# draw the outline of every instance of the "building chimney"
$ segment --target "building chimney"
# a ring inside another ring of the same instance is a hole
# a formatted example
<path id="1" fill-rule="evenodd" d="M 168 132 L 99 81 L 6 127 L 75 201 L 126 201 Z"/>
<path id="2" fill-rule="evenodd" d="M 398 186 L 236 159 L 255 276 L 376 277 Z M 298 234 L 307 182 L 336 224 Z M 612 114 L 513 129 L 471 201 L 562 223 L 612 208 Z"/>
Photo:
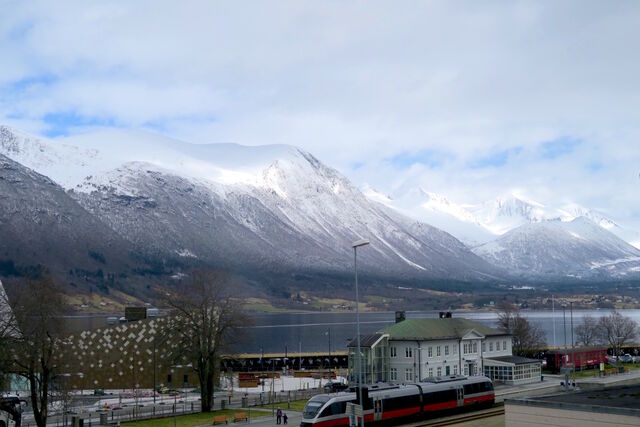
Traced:
<path id="1" fill-rule="evenodd" d="M 395 323 L 399 323 L 405 320 L 406 320 L 406 316 L 405 311 L 396 311 L 395 314 Z"/>

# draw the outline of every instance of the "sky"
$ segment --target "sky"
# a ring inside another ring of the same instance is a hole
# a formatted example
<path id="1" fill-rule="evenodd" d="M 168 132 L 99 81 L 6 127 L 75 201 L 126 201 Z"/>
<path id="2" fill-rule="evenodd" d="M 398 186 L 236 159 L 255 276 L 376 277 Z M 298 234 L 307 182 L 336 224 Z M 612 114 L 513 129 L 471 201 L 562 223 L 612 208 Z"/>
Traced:
<path id="1" fill-rule="evenodd" d="M 603 212 L 640 230 L 640 3 L 636 1 L 496 1 L 169 1 L 0 1 L 0 122 L 31 133 L 54 138 L 104 128 L 143 129 L 197 143 L 228 142 L 250 145 L 281 143 L 299 146 L 351 178 L 357 186 L 367 185 L 392 196 L 417 187 L 444 195 L 459 203 L 476 203 L 514 192 L 545 204 L 577 203 Z"/>

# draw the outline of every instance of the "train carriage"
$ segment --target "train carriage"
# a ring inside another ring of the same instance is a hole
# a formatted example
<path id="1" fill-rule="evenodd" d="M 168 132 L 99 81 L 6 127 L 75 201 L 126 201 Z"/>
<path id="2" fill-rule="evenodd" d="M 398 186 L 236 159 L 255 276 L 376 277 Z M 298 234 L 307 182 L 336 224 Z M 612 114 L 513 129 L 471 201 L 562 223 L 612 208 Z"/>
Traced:
<path id="1" fill-rule="evenodd" d="M 561 349 L 549 351 L 544 355 L 547 363 L 547 369 L 554 373 L 559 372 L 564 367 L 573 367 L 578 370 L 598 368 L 601 363 L 606 363 L 607 351 L 606 347 L 578 347 L 571 349 Z"/>
<path id="2" fill-rule="evenodd" d="M 453 377 L 433 379 L 424 382 L 399 385 L 375 385 L 363 389 L 363 412 L 366 423 L 379 422 L 391 423 L 401 418 L 422 417 L 442 411 L 454 411 L 473 406 L 489 406 L 494 404 L 495 396 L 491 380 L 486 377 Z M 304 409 L 301 427 L 328 427 L 349 425 L 349 414 L 347 414 L 347 403 L 358 403 L 357 393 L 353 390 L 334 394 L 324 394 L 315 396 L 308 401 Z"/>

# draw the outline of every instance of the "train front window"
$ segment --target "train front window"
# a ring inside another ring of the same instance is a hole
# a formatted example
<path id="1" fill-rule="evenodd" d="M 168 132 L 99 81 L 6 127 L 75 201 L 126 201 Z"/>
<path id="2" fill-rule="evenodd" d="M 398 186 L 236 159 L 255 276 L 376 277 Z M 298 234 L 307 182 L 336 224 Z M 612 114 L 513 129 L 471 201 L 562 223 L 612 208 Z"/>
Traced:
<path id="1" fill-rule="evenodd" d="M 308 401 L 304 408 L 303 413 L 303 418 L 314 418 L 318 413 L 323 406 L 328 402 L 330 398 L 326 396 L 315 396 Z"/>

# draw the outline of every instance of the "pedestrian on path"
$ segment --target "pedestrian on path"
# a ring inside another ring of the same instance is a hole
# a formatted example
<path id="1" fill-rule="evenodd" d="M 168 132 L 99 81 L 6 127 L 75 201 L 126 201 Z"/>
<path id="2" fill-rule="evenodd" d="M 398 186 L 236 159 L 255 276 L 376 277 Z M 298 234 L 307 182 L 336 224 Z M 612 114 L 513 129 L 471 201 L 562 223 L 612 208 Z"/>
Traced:
<path id="1" fill-rule="evenodd" d="M 282 410 L 279 408 L 278 407 L 276 414 L 276 424 L 280 425 L 282 421 Z"/>
<path id="2" fill-rule="evenodd" d="M 286 413 L 284 413 L 283 416 L 283 424 L 288 424 L 288 417 Z"/>

